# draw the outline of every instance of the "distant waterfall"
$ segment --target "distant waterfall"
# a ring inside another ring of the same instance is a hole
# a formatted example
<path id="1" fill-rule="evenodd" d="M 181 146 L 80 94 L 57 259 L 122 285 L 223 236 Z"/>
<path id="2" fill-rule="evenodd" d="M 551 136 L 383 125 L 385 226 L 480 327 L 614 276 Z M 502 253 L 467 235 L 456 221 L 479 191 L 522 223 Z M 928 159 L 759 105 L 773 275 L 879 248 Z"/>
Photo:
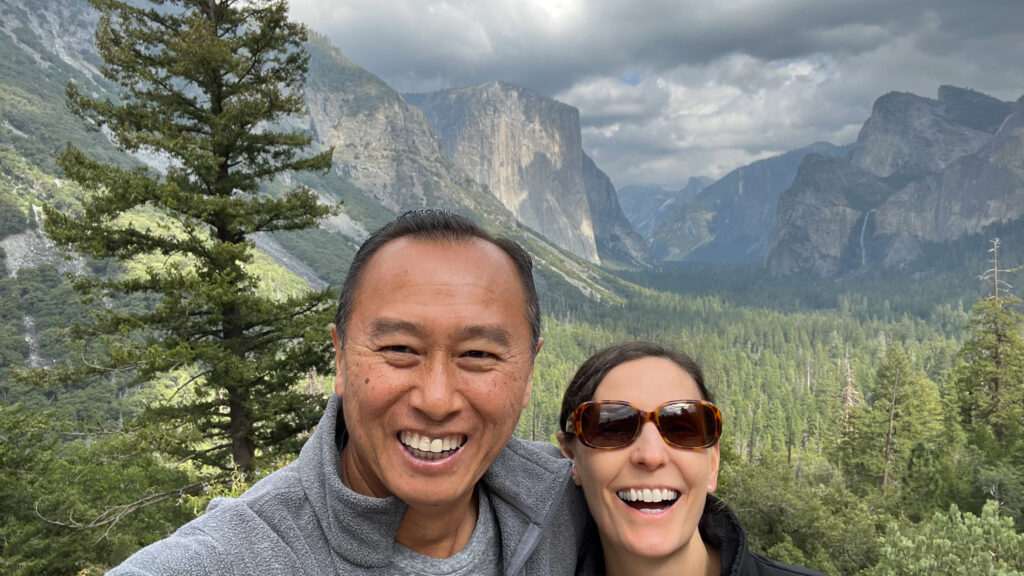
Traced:
<path id="1" fill-rule="evenodd" d="M 860 264 L 862 268 L 866 265 L 866 256 L 864 242 L 865 230 L 871 214 L 876 210 L 872 209 L 865 214 L 860 233 L 859 245 L 860 251 Z"/>
<path id="2" fill-rule="evenodd" d="M 38 339 L 35 328 L 34 318 L 27 315 L 23 317 L 23 322 L 25 329 L 25 334 L 24 338 L 28 345 L 29 353 L 26 365 L 30 368 L 44 368 L 48 367 L 47 363 L 42 357 L 40 353 Z"/>

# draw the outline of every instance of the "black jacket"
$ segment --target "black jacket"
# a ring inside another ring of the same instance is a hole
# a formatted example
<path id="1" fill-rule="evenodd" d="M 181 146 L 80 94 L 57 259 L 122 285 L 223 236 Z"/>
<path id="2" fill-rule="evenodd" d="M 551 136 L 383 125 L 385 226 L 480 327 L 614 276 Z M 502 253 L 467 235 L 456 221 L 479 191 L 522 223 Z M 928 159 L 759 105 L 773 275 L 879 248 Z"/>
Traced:
<path id="1" fill-rule="evenodd" d="M 723 501 L 708 494 L 704 512 L 698 526 L 701 536 L 707 545 L 719 551 L 721 563 L 721 576 L 824 576 L 822 573 L 777 562 L 750 551 L 745 533 L 739 520 Z M 595 522 L 591 518 L 588 523 L 582 547 L 579 551 L 576 574 L 582 576 L 601 575 L 605 574 L 602 550 Z"/>

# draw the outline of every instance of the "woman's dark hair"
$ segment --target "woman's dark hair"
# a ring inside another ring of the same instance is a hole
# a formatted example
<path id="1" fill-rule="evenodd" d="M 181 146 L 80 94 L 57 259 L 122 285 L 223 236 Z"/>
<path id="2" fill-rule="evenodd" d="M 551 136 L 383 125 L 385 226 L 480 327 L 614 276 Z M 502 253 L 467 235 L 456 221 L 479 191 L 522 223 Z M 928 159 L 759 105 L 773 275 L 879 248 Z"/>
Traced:
<path id="1" fill-rule="evenodd" d="M 592 400 L 596 389 L 611 370 L 626 362 L 647 357 L 665 358 L 676 364 L 691 376 L 697 384 L 703 400 L 713 402 L 713 398 L 706 386 L 702 372 L 698 364 L 689 356 L 684 353 L 669 349 L 652 342 L 636 341 L 614 344 L 607 347 L 594 354 L 580 366 L 564 393 L 559 419 L 560 430 L 565 431 L 568 417 L 580 404 Z"/>

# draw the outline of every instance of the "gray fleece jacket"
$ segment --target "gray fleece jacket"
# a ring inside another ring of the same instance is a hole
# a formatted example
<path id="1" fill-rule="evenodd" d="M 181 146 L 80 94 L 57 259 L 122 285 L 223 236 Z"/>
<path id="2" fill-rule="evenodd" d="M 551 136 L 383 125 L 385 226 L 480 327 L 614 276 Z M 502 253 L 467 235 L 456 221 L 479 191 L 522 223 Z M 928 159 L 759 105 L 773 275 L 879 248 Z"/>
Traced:
<path id="1" fill-rule="evenodd" d="M 392 559 L 395 535 L 407 505 L 396 497 L 379 499 L 365 496 L 348 489 L 340 479 L 338 449 L 345 432 L 338 398 L 332 394 L 321 422 L 294 462 L 264 478 L 237 499 L 214 498 L 204 515 L 179 528 L 174 534 L 137 552 L 108 574 L 117 575 L 334 575 L 382 574 Z M 559 457 L 554 446 L 512 438 L 480 481 L 490 496 L 502 542 L 502 564 L 505 575 L 572 575 L 586 520 L 586 505 L 570 480 L 570 461 Z"/>

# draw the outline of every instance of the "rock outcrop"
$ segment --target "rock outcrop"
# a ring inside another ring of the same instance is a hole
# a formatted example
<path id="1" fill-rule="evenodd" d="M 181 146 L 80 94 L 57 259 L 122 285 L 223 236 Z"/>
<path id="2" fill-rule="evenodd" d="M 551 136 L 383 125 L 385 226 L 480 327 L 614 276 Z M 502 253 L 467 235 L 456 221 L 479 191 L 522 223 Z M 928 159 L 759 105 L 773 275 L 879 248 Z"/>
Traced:
<path id="1" fill-rule="evenodd" d="M 651 239 L 654 256 L 663 260 L 724 264 L 761 264 L 764 260 L 769 238 L 776 216 L 776 206 L 781 192 L 792 184 L 801 161 L 808 153 L 835 156 L 846 154 L 849 150 L 822 141 L 772 158 L 761 160 L 739 168 L 703 189 L 697 196 L 677 209 L 657 230 Z"/>
<path id="2" fill-rule="evenodd" d="M 608 176 L 600 170 L 589 156 L 583 154 L 582 161 L 583 180 L 594 230 L 594 234 L 599 256 L 605 261 L 612 260 L 634 266 L 642 266 L 650 263 L 650 253 L 647 243 L 633 228 L 623 212 L 613 184 Z"/>
<path id="3" fill-rule="evenodd" d="M 393 212 L 425 207 L 439 207 L 468 210 L 485 217 L 511 221 L 508 213 L 494 202 L 488 202 L 481 186 L 447 162 L 441 150 L 441 143 L 419 109 L 407 104 L 399 94 L 376 76 L 346 58 L 322 36 L 311 34 L 309 45 L 311 59 L 305 92 L 308 114 L 308 129 L 322 148 L 334 147 L 334 170 L 357 189 L 366 193 Z"/>
<path id="4" fill-rule="evenodd" d="M 588 261 L 599 262 L 599 257 L 594 218 L 591 212 L 584 172 L 584 163 L 578 110 L 517 86 L 499 81 L 477 86 L 422 94 L 405 95 L 408 102 L 420 108 L 442 140 L 445 153 L 454 165 L 479 182 L 525 225 L 539 232 L 559 246 Z"/>
<path id="5" fill-rule="evenodd" d="M 618 199 L 624 214 L 634 228 L 643 238 L 650 240 L 662 223 L 673 215 L 678 208 L 693 198 L 711 183 L 711 179 L 700 177 L 691 177 L 684 188 L 677 190 L 666 190 L 660 187 L 648 186 L 627 186 L 617 191 Z"/>
<path id="6" fill-rule="evenodd" d="M 777 221 L 770 240 L 765 266 L 772 275 L 807 273 L 824 277 L 846 273 L 869 266 L 904 267 L 919 258 L 927 245 L 941 245 L 983 232 L 989 226 L 1016 221 L 1024 216 L 1024 97 L 1015 104 L 1003 102 L 973 91 L 943 86 L 936 101 L 904 93 L 890 93 L 877 100 L 871 118 L 866 122 L 848 162 L 839 158 L 827 163 L 812 157 L 806 158 L 793 185 L 779 199 Z"/>
<path id="7" fill-rule="evenodd" d="M 973 91 L 944 85 L 939 89 L 937 101 L 908 93 L 893 92 L 880 97 L 874 104 L 871 117 L 864 124 L 850 158 L 853 165 L 879 176 L 887 177 L 899 174 L 922 174 L 940 170 L 957 158 L 977 151 L 992 135 L 1010 112 L 1012 105 Z"/>

